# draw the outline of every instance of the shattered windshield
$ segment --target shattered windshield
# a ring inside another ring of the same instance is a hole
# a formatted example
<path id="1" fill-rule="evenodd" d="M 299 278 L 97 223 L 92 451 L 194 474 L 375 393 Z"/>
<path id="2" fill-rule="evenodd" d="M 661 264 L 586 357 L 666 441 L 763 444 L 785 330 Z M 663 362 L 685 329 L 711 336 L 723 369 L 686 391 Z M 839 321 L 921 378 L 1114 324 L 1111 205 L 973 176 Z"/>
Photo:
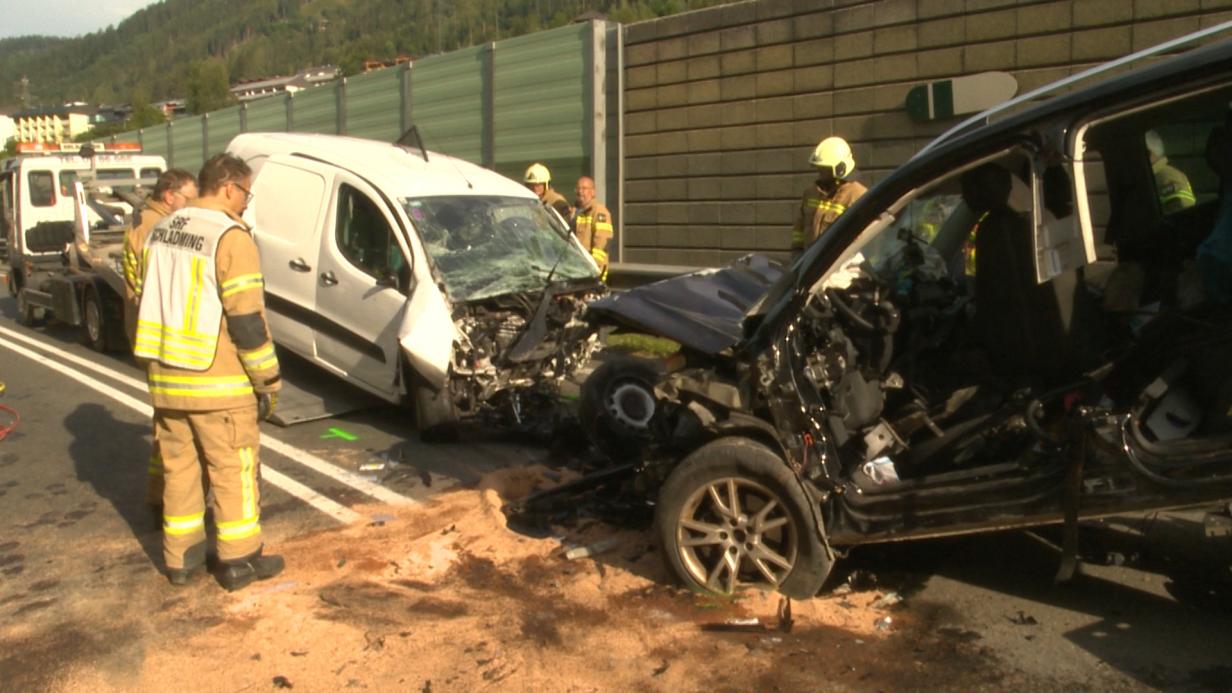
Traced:
<path id="1" fill-rule="evenodd" d="M 443 279 L 450 300 L 463 302 L 517 292 L 543 289 L 550 274 L 553 282 L 597 279 L 595 267 L 571 239 L 570 232 L 535 199 L 487 196 L 440 196 L 400 200 L 423 241 L 427 253 Z"/>

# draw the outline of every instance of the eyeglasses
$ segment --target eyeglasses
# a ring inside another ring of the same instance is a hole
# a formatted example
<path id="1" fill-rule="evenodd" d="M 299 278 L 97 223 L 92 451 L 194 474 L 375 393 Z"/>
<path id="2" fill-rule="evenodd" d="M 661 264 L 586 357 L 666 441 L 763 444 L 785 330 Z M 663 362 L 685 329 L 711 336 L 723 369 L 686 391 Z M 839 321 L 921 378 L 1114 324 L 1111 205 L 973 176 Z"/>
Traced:
<path id="1" fill-rule="evenodd" d="M 232 182 L 234 186 L 242 191 L 245 195 L 245 205 L 251 202 L 254 196 L 254 194 L 248 189 L 238 183 Z"/>

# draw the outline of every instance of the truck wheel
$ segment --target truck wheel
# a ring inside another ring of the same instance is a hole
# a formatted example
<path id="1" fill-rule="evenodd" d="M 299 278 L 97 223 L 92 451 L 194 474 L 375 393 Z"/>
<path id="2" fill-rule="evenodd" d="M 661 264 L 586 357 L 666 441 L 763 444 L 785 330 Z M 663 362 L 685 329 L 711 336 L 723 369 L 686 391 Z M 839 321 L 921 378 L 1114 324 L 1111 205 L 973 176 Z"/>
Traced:
<path id="1" fill-rule="evenodd" d="M 823 545 L 804 491 L 782 458 L 763 445 L 745 438 L 724 438 L 711 442 L 691 454 L 672 472 L 660 490 L 655 517 L 655 535 L 668 565 L 691 590 L 731 595 L 742 582 L 778 591 L 790 597 L 802 599 L 814 597 L 831 570 L 832 561 Z"/>
<path id="2" fill-rule="evenodd" d="M 109 326 L 105 317 L 104 308 L 96 290 L 92 288 L 87 288 L 84 293 L 83 308 L 83 337 L 86 344 L 96 351 L 102 353 L 109 351 L 110 344 L 108 337 Z"/>
<path id="3" fill-rule="evenodd" d="M 604 454 L 615 462 L 627 462 L 639 457 L 650 442 L 650 422 L 657 408 L 653 387 L 661 377 L 661 371 L 653 361 L 630 357 L 619 357 L 601 364 L 582 384 L 578 409 L 578 417 L 592 442 Z"/>
<path id="4" fill-rule="evenodd" d="M 460 438 L 458 427 L 459 417 L 451 396 L 448 384 L 439 390 L 435 390 L 411 369 L 411 386 L 416 424 L 423 440 L 427 442 L 455 442 Z"/>

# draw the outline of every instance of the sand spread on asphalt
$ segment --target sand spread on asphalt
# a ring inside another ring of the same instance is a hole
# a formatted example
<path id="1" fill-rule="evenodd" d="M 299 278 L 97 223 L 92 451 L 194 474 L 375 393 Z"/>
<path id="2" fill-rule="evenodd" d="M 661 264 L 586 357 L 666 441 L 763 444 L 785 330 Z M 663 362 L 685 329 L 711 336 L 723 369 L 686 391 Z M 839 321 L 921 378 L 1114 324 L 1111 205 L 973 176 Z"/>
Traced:
<path id="1" fill-rule="evenodd" d="M 781 596 L 754 590 L 731 600 L 698 596 L 677 587 L 651 543 L 650 533 L 586 521 L 546 538 L 533 538 L 509 528 L 502 506 L 560 478 L 539 465 L 501 470 L 485 476 L 477 487 L 446 492 L 424 504 L 394 512 L 382 506 L 361 509 L 375 522 L 300 537 L 275 548 L 289 560 L 284 574 L 230 595 L 202 579 L 189 599 L 172 601 L 163 613 L 152 615 L 144 652 L 131 671 L 101 671 L 84 664 L 64 672 L 57 687 L 63 690 L 268 690 L 293 686 L 295 690 L 473 690 L 490 686 L 519 690 L 625 690 L 638 687 L 660 690 L 687 690 L 750 686 L 782 679 L 786 666 L 827 658 L 893 634 L 873 627 L 887 612 L 870 604 L 882 595 L 876 591 L 791 602 L 792 631 L 782 629 Z M 592 558 L 566 560 L 566 547 L 591 544 L 614 537 L 616 546 Z M 764 630 L 709 632 L 704 626 L 756 618 Z"/>

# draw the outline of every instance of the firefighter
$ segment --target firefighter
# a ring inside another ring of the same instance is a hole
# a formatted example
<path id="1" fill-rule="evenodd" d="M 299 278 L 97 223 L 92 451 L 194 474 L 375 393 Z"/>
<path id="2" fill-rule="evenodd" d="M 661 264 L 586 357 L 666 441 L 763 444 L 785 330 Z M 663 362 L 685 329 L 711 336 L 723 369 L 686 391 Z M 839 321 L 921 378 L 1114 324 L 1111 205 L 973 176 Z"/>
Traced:
<path id="1" fill-rule="evenodd" d="M 571 221 L 572 230 L 583 246 L 592 256 L 599 267 L 602 281 L 606 281 L 609 261 L 607 249 L 613 233 L 612 218 L 609 210 L 595 198 L 595 185 L 593 179 L 587 176 L 583 176 L 578 179 L 575 189 L 576 210 Z"/>
<path id="2" fill-rule="evenodd" d="M 527 168 L 524 175 L 524 182 L 527 187 L 538 196 L 543 205 L 554 209 L 561 215 L 562 219 L 568 220 L 571 215 L 571 211 L 565 198 L 553 189 L 550 184 L 551 178 L 549 169 L 541 163 L 534 163 Z"/>
<path id="3" fill-rule="evenodd" d="M 1196 201 L 1190 181 L 1184 173 L 1170 164 L 1166 156 L 1164 142 L 1156 131 L 1148 130 L 1145 135 L 1145 141 L 1161 207 L 1165 214 L 1172 213 L 1193 206 Z"/>
<path id="4" fill-rule="evenodd" d="M 169 169 L 160 175 L 150 195 L 144 202 L 139 212 L 138 223 L 127 230 L 124 238 L 123 269 L 125 284 L 124 319 L 126 335 L 130 345 L 135 341 L 137 301 L 143 275 L 142 260 L 146 238 L 155 225 L 167 215 L 182 208 L 198 194 L 196 179 L 192 174 L 181 169 Z M 155 435 L 147 475 L 147 503 L 161 516 L 163 488 L 163 470 Z"/>
<path id="5" fill-rule="evenodd" d="M 156 431 L 165 471 L 163 521 L 165 562 L 169 581 L 183 586 L 204 566 L 206 557 L 205 502 L 200 469 L 205 466 L 213 492 L 213 520 L 217 531 L 218 581 L 230 591 L 280 573 L 285 564 L 280 556 L 262 554 L 258 476 L 259 421 L 273 414 L 281 381 L 279 367 L 264 315 L 263 282 L 257 248 L 240 216 L 251 198 L 252 169 L 239 158 L 221 153 L 204 163 L 199 176 L 201 196 L 190 205 L 169 215 L 156 225 L 146 240 L 144 277 L 140 289 L 134 356 L 146 361 Z"/>
<path id="6" fill-rule="evenodd" d="M 801 252 L 806 245 L 815 239 L 849 207 L 866 192 L 866 187 L 857 181 L 849 180 L 855 168 L 855 163 L 850 146 L 843 138 L 831 136 L 822 140 L 810 156 L 810 164 L 818 170 L 818 179 L 805 191 L 792 233 L 792 246 L 794 254 Z"/>

